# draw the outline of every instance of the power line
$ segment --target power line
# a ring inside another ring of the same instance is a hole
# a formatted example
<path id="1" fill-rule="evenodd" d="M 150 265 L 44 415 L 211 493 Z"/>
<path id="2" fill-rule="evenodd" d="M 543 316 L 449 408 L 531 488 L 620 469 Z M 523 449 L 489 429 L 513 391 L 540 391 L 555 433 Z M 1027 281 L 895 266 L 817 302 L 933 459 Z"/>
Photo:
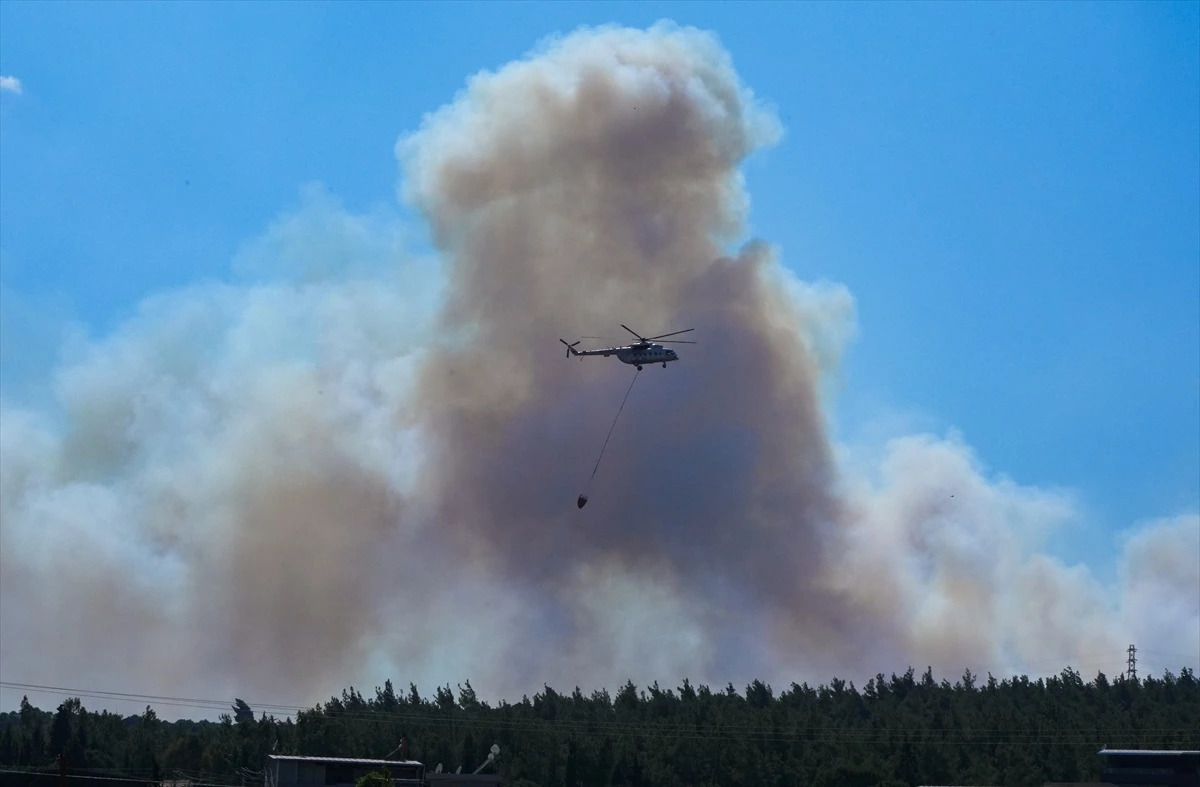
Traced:
<path id="1" fill-rule="evenodd" d="M 151 702 L 159 704 L 220 710 L 228 710 L 233 707 L 227 700 L 175 697 L 170 696 L 90 689 L 81 689 L 49 685 L 0 681 L 0 688 L 56 693 L 133 702 Z M 276 704 L 257 702 L 247 702 L 251 707 L 292 711 L 308 710 L 310 706 Z"/>
<path id="2" fill-rule="evenodd" d="M 755 723 L 711 725 L 702 717 L 683 722 L 657 722 L 644 719 L 548 719 L 496 717 L 515 706 L 490 709 L 486 717 L 474 716 L 458 708 L 445 710 L 434 708 L 381 710 L 322 710 L 321 719 L 388 724 L 409 723 L 433 727 L 468 726 L 498 731 L 537 733 L 585 732 L 612 735 L 639 733 L 668 739 L 721 740 L 731 737 L 765 742 L 802 740 L 812 744 L 866 742 L 900 736 L 911 731 L 904 727 L 875 727 L 867 729 L 829 729 L 826 725 L 810 726 L 791 724 L 778 725 L 778 719 L 762 719 Z M 925 728 L 924 735 L 942 740 L 913 740 L 913 744 L 980 745 L 1024 745 L 1036 743 L 1059 745 L 1087 745 L 1104 736 L 1133 742 L 1134 731 L 1114 728 L 1092 728 L 1074 731 L 1055 730 L 1032 730 L 1027 727 L 974 730 L 955 726 Z M 1160 742 L 1191 729 L 1178 727 L 1138 728 L 1138 743 Z M 89 697 L 91 692 L 37 685 L 41 690 L 56 690 Z M 145 699 L 156 695 L 136 695 L 119 692 L 102 692 L 106 696 Z M 228 707 L 224 702 L 215 700 L 194 700 L 204 707 Z M 0 683 L 7 687 L 31 687 L 35 684 Z M 695 729 L 703 723 L 710 732 L 700 733 Z"/>
<path id="3" fill-rule="evenodd" d="M 135 782 L 150 785 L 156 784 L 160 785 L 178 780 L 172 778 L 158 779 L 133 776 L 99 776 L 74 773 L 69 773 L 68 778 L 72 780 L 79 779 L 84 779 L 103 782 L 119 781 L 124 783 Z M 33 776 L 57 777 L 58 773 L 44 770 L 19 769 L 0 767 L 0 773 L 15 774 Z M 189 779 L 189 787 L 234 787 L 232 782 L 200 781 Z"/>
<path id="4" fill-rule="evenodd" d="M 77 696 L 140 703 L 144 702 L 161 705 L 212 710 L 228 711 L 233 706 L 226 700 L 112 691 L 93 689 L 81 689 L 50 685 L 7 681 L 0 681 L 0 687 L 16 690 L 67 694 Z M 317 710 L 318 703 L 304 705 L 298 704 L 273 703 L 245 700 L 251 707 L 283 714 L 290 717 L 300 712 Z M 1110 662 L 1099 658 L 1099 654 L 1095 654 L 1094 660 L 1083 662 L 1070 659 L 1043 659 L 1025 662 L 1031 664 L 1061 663 L 1079 673 L 1084 668 L 1101 668 Z M 1128 657 L 1126 675 L 1136 681 L 1136 648 L 1131 644 L 1127 652 Z M 1183 654 L 1143 650 L 1165 656 L 1182 657 Z"/>
<path id="5" fill-rule="evenodd" d="M 322 718 L 396 725 L 409 723 L 435 727 L 462 725 L 517 732 L 557 732 L 583 730 L 613 734 L 638 730 L 646 734 L 676 738 L 713 739 L 714 735 L 698 736 L 695 727 L 702 719 L 685 722 L 656 722 L 643 719 L 596 718 L 547 720 L 524 717 L 513 718 L 507 711 L 522 706 L 506 704 L 489 709 L 486 717 L 474 717 L 463 709 L 432 706 L 413 708 L 402 701 L 399 707 L 388 710 L 372 708 L 337 708 L 337 697 L 324 705 L 306 706 L 275 703 L 247 702 L 251 707 L 281 715 L 283 721 L 301 723 L 303 713 L 311 713 Z M 716 737 L 733 736 L 772 740 L 794 740 L 798 734 L 815 743 L 874 739 L 899 731 L 893 728 L 875 728 L 871 730 L 831 730 L 787 724 L 784 730 L 765 731 L 763 721 L 749 724 L 727 724 L 714 728 Z M 51 685 L 0 681 L 0 687 L 19 690 L 60 693 L 111 700 L 195 708 L 228 712 L 233 707 L 225 700 L 72 688 Z M 974 731 L 955 726 L 929 729 L 929 733 L 960 743 L 1017 744 L 1060 740 L 1061 730 L 1043 732 L 1026 728 L 996 729 Z M 1129 739 L 1129 730 L 1102 730 L 1094 728 L 1086 731 L 1092 741 L 1098 734 Z M 1181 731 L 1177 728 L 1143 729 L 1137 731 L 1144 734 L 1172 734 Z M 616 713 L 612 708 L 600 710 L 606 715 Z M 820 738 L 812 736 L 814 731 L 821 732 Z M 1131 645 L 1131 661 L 1135 650 Z"/>
<path id="6" fill-rule="evenodd" d="M 0 680 L 0 687 L 13 690 L 30 691 L 131 702 L 224 711 L 232 709 L 231 703 L 224 699 L 185 697 L 94 689 L 75 688 L 43 684 L 28 683 Z M 252 708 L 275 712 L 293 716 L 300 712 L 316 711 L 321 703 L 303 705 L 299 704 L 273 703 L 250 700 L 244 700 Z M 1068 663 L 1067 667 L 1077 672 L 1084 667 L 1099 667 L 1106 663 L 1098 659 L 1094 661 L 1078 662 L 1073 666 Z M 1040 663 L 1050 663 L 1050 658 Z M 1131 644 L 1130 653 L 1135 649 Z M 976 683 L 976 691 L 981 690 Z"/>

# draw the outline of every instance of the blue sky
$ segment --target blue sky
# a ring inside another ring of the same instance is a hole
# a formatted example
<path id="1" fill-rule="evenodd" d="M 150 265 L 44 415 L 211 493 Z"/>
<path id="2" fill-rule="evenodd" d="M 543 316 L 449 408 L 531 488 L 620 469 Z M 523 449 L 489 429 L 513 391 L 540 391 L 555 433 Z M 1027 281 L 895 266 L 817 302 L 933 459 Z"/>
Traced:
<path id="1" fill-rule="evenodd" d="M 747 165 L 753 233 L 781 247 L 785 262 L 803 278 L 842 281 L 856 297 L 860 331 L 846 361 L 837 422 L 846 439 L 883 429 L 958 428 L 989 468 L 1023 483 L 1075 489 L 1092 524 L 1107 530 L 1200 507 L 1200 3 L 869 4 L 307 3 L 7 3 L 0 5 L 0 74 L 18 77 L 23 91 L 0 94 L 0 267 L 5 389 L 12 392 L 50 365 L 57 325 L 71 317 L 104 334 L 151 292 L 227 276 L 236 250 L 297 201 L 302 183 L 321 180 L 353 210 L 396 201 L 394 142 L 461 89 L 470 74 L 515 59 L 544 35 L 607 21 L 644 27 L 664 17 L 717 32 L 747 85 L 776 108 L 786 130 L 782 142 Z M 1073 533 L 1052 546 L 1104 569 L 1113 542 Z"/>

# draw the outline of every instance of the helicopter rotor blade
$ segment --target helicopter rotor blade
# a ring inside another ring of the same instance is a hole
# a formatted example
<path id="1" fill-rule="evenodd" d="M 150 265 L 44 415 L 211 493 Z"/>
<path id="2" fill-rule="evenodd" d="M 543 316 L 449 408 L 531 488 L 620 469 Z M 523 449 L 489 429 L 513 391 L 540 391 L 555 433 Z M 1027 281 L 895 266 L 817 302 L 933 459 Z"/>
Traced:
<path id="1" fill-rule="evenodd" d="M 665 340 L 667 341 L 656 342 L 659 343 L 683 343 L 694 344 L 699 343 L 695 341 L 683 340 Z"/>
<path id="2" fill-rule="evenodd" d="M 647 339 L 639 334 L 635 332 L 627 326 L 621 323 L 621 327 L 622 327 L 642 341 L 647 341 Z"/>
<path id="3" fill-rule="evenodd" d="M 676 335 L 688 332 L 694 330 L 694 328 L 691 328 L 682 330 L 669 333 L 654 337 L 650 337 L 646 340 L 653 341 L 673 335 Z"/>

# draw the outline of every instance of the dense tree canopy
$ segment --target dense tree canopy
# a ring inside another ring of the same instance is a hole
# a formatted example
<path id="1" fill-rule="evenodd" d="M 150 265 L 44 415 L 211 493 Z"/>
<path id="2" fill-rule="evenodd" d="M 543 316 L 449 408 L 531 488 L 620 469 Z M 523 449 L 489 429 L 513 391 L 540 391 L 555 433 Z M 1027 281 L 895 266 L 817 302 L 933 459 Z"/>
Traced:
<path id="1" fill-rule="evenodd" d="M 1200 747 L 1200 683 L 1189 669 L 1155 678 L 1109 680 L 1102 673 L 1088 683 L 1071 668 L 1050 679 L 979 680 L 968 672 L 954 684 L 909 670 L 904 675 L 878 676 L 860 688 L 839 679 L 817 687 L 793 684 L 780 693 L 756 680 L 739 693 L 731 683 L 719 691 L 685 682 L 675 690 L 625 684 L 614 696 L 606 692 L 560 694 L 550 687 L 517 703 L 492 706 L 479 700 L 468 682 L 455 693 L 446 685 L 424 698 L 414 684 L 398 695 L 389 680 L 368 699 L 352 687 L 323 705 L 281 719 L 255 710 L 239 698 L 217 722 L 161 721 L 150 706 L 139 717 L 87 711 L 78 698 L 68 698 L 53 712 L 37 710 L 24 700 L 17 711 L 0 714 L 0 760 L 7 769 L 41 770 L 63 755 L 72 772 L 135 776 L 141 779 L 200 778 L 209 783 L 258 784 L 269 752 L 383 758 L 406 738 L 411 758 L 470 772 L 484 761 L 493 742 L 502 748 L 494 767 L 513 786 L 642 785 L 657 787 L 811 784 L 817 787 L 940 784 L 1040 785 L 1046 780 L 1081 780 L 1099 776 L 1099 747 Z"/>

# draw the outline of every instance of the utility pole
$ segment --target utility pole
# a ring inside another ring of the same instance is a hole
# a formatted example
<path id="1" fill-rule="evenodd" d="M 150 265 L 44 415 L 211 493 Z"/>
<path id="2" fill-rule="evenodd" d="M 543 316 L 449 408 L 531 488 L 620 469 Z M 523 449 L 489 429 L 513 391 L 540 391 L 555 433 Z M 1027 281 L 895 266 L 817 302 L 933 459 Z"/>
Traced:
<path id="1" fill-rule="evenodd" d="M 1137 682 L 1136 661 L 1136 645 L 1130 644 L 1128 648 L 1127 669 L 1127 678 L 1133 682 Z"/>

